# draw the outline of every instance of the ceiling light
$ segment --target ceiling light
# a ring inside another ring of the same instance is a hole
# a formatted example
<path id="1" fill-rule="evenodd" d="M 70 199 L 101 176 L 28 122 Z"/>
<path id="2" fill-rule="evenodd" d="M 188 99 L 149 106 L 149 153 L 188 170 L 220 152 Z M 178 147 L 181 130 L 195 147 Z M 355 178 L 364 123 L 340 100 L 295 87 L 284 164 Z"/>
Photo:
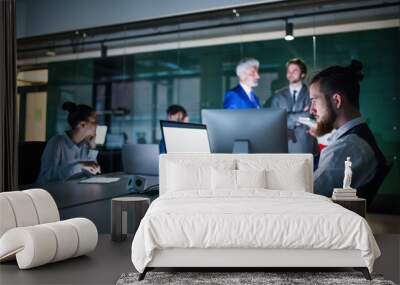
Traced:
<path id="1" fill-rule="evenodd" d="M 107 47 L 104 43 L 104 41 L 101 45 L 101 57 L 107 57 L 108 52 L 108 48 Z"/>
<path id="2" fill-rule="evenodd" d="M 47 50 L 46 53 L 47 56 L 56 56 L 56 52 L 53 50 Z"/>
<path id="3" fill-rule="evenodd" d="M 293 31 L 293 23 L 288 22 L 286 21 L 285 31 L 286 30 L 285 40 L 288 41 L 294 40 Z"/>

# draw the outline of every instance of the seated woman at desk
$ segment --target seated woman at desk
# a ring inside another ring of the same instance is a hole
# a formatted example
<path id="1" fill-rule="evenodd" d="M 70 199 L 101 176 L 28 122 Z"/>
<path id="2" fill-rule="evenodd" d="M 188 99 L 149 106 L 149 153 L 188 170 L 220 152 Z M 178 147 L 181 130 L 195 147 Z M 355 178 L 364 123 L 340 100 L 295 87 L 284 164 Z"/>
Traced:
<path id="1" fill-rule="evenodd" d="M 100 168 L 96 161 L 97 153 L 95 141 L 97 123 L 95 111 L 90 107 L 86 105 L 77 105 L 71 102 L 65 102 L 61 108 L 69 112 L 67 120 L 72 129 L 60 135 L 56 135 L 50 139 L 46 146 L 41 159 L 41 167 L 39 176 L 36 183 L 41 184 L 45 184 L 52 181 L 63 181 L 73 176 L 85 173 L 93 174 L 100 173 Z"/>

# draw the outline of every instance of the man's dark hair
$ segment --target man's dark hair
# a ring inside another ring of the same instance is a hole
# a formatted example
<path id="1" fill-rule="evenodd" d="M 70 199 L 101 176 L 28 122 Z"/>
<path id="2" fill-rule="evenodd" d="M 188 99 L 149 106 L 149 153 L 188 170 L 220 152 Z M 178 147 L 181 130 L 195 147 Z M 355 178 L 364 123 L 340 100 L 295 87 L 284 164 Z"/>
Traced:
<path id="1" fill-rule="evenodd" d="M 67 101 L 63 103 L 62 108 L 64 110 L 68 111 L 68 115 L 67 120 L 72 129 L 74 129 L 79 123 L 83 121 L 87 121 L 90 116 L 92 116 L 92 115 L 94 111 L 90 106 L 81 104 L 80 105 L 76 105 L 75 103 Z"/>
<path id="2" fill-rule="evenodd" d="M 315 83 L 319 85 L 319 89 L 325 96 L 328 100 L 333 94 L 337 93 L 342 95 L 346 97 L 352 106 L 359 109 L 360 84 L 359 83 L 363 78 L 363 72 L 362 74 L 363 65 L 360 61 L 356 60 L 352 60 L 351 64 L 345 67 L 341 66 L 332 66 L 325 69 L 321 71 L 312 78 L 310 85 Z"/>
<path id="3" fill-rule="evenodd" d="M 290 60 L 286 63 L 286 67 L 287 69 L 290 64 L 294 64 L 297 65 L 300 69 L 302 73 L 302 74 L 306 75 L 307 73 L 307 67 L 304 61 L 299 58 L 294 58 Z"/>
<path id="4" fill-rule="evenodd" d="M 174 115 L 178 113 L 182 113 L 183 117 L 185 117 L 187 116 L 187 112 L 185 108 L 180 105 L 176 105 L 176 104 L 174 105 L 170 105 L 167 109 L 167 115 L 170 116 Z"/>

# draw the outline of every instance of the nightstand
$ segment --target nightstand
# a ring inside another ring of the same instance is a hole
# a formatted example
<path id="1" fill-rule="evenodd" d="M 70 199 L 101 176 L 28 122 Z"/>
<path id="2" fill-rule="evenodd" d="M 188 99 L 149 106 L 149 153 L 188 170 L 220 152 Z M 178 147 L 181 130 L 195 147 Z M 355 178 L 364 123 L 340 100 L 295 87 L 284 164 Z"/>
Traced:
<path id="1" fill-rule="evenodd" d="M 332 199 L 333 202 L 338 204 L 345 208 L 350 210 L 358 214 L 364 218 L 365 218 L 366 214 L 366 199 L 360 198 L 350 200 Z"/>
<path id="2" fill-rule="evenodd" d="M 128 232 L 128 223 L 133 225 L 133 230 L 132 234 L 135 234 L 141 220 L 144 216 L 150 204 L 150 199 L 146 197 L 130 196 L 123 197 L 113 198 L 111 202 L 111 237 L 113 241 L 123 241 L 127 238 Z M 128 222 L 128 216 L 132 219 Z"/>

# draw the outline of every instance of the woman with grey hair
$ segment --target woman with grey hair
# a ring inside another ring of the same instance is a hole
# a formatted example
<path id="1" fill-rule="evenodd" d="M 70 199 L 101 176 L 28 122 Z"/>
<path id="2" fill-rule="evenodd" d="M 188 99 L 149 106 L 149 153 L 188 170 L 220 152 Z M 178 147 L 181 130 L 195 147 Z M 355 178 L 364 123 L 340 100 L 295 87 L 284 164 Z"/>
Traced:
<path id="1" fill-rule="evenodd" d="M 258 85 L 258 81 L 260 77 L 258 72 L 259 68 L 259 60 L 252 58 L 246 58 L 241 60 L 238 64 L 236 68 L 236 73 L 239 79 L 239 84 L 234 88 L 230 90 L 225 94 L 224 101 L 224 109 L 259 109 L 260 107 L 259 99 L 253 91 L 253 88 Z"/>

